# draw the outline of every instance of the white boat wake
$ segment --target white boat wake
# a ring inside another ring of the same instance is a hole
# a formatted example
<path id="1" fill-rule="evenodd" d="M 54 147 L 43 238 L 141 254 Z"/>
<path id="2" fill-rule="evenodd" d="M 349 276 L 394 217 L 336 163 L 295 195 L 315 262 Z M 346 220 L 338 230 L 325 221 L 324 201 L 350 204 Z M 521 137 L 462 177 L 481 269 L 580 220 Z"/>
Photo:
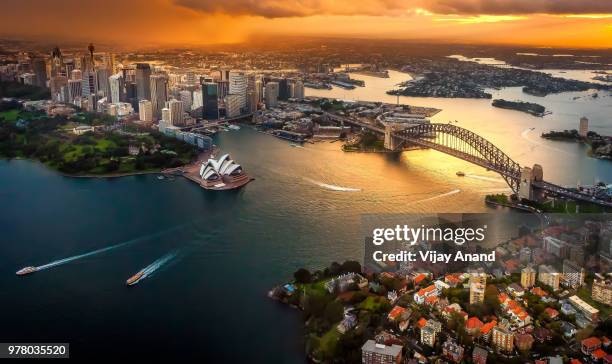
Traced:
<path id="1" fill-rule="evenodd" d="M 348 192 L 358 192 L 362 190 L 358 188 L 345 187 L 329 184 L 328 184 L 310 179 L 306 178 L 304 179 L 316 185 L 333 191 Z"/>
<path id="2" fill-rule="evenodd" d="M 500 183 L 505 183 L 504 179 L 491 177 L 476 175 L 470 174 L 466 174 L 466 177 L 475 179 L 479 179 L 479 180 L 495 182 Z"/>
<path id="3" fill-rule="evenodd" d="M 416 201 L 413 203 L 418 203 L 430 201 L 452 195 L 453 195 L 458 193 L 462 191 L 460 189 L 457 189 L 444 193 L 431 197 L 424 199 Z"/>
<path id="4" fill-rule="evenodd" d="M 156 271 L 169 262 L 175 258 L 178 254 L 179 253 L 175 251 L 167 254 L 158 259 L 145 268 L 141 270 L 143 273 L 142 277 L 137 281 L 139 281 L 150 276 Z"/>
<path id="5" fill-rule="evenodd" d="M 528 137 L 528 135 L 532 130 L 533 132 L 533 128 L 529 128 L 525 130 L 521 133 L 521 137 L 535 145 L 543 147 L 547 149 L 566 154 L 571 155 L 573 154 L 565 150 L 553 147 L 550 146 L 544 143 L 536 141 Z"/>
<path id="6" fill-rule="evenodd" d="M 181 225 L 172 228 L 137 238 L 107 247 L 99 249 L 93 251 L 78 255 L 58 260 L 36 267 L 36 271 L 41 271 L 47 269 L 55 267 L 80 259 L 103 253 L 112 250 L 123 247 L 143 241 L 171 232 L 185 225 Z"/>

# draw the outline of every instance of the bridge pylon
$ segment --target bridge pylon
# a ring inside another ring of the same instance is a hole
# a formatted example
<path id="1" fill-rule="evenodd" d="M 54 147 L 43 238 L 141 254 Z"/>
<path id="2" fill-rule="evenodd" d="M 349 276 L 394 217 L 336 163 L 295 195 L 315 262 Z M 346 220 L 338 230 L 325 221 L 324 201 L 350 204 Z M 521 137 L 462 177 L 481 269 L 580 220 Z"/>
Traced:
<path id="1" fill-rule="evenodd" d="M 521 174 L 518 194 L 519 198 L 528 200 L 533 201 L 541 201 L 543 196 L 540 190 L 535 189 L 534 182 L 539 182 L 543 181 L 543 170 L 542 166 L 538 164 L 534 164 L 533 168 L 527 167 L 523 167 L 521 170 Z"/>

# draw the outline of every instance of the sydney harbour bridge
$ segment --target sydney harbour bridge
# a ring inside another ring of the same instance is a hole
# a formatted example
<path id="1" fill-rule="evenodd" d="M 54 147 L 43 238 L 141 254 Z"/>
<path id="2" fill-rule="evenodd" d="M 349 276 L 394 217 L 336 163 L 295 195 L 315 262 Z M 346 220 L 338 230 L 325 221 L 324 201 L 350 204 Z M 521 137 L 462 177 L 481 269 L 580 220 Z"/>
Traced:
<path id="1" fill-rule="evenodd" d="M 599 199 L 589 195 L 548 182 L 544 180 L 542 167 L 536 164 L 532 167 L 522 167 L 501 150 L 488 140 L 469 130 L 453 124 L 433 123 L 423 123 L 406 127 L 396 128 L 392 125 L 379 127 L 350 118 L 327 113 L 326 115 L 330 120 L 348 125 L 360 127 L 384 136 L 384 143 L 386 150 L 402 150 L 409 146 L 416 146 L 433 149 L 483 167 L 500 175 L 519 198 L 535 201 L 539 200 L 547 193 L 579 201 L 588 202 L 612 208 L 612 202 Z"/>

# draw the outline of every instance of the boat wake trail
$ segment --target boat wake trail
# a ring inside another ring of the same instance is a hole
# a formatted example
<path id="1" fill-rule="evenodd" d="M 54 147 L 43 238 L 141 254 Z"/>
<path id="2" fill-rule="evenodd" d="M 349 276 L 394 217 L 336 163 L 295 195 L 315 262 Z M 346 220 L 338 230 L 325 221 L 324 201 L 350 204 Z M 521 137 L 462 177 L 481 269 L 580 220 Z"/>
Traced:
<path id="1" fill-rule="evenodd" d="M 178 256 L 178 251 L 173 251 L 161 257 L 140 271 L 132 278 L 128 280 L 128 284 L 131 285 L 138 283 L 142 280 L 153 275 L 157 271 L 165 265 L 174 259 Z"/>
<path id="2" fill-rule="evenodd" d="M 521 134 L 521 137 L 525 139 L 533 144 L 543 147 L 547 149 L 556 151 L 562 153 L 570 155 L 573 153 L 571 153 L 559 148 L 552 147 L 544 143 L 539 142 L 532 139 L 528 137 L 528 133 L 529 135 L 533 129 L 531 128 L 527 128 L 529 129 L 525 129 Z"/>
<path id="3" fill-rule="evenodd" d="M 477 179 L 481 180 L 494 182 L 501 183 L 505 183 L 505 181 L 503 179 L 490 177 L 483 176 L 470 174 L 467 174 L 466 177 Z"/>
<path id="4" fill-rule="evenodd" d="M 328 184 L 310 179 L 306 178 L 304 179 L 314 184 L 329 190 L 335 191 L 346 192 L 358 192 L 362 190 L 358 188 L 345 187 L 329 184 Z"/>
<path id="5" fill-rule="evenodd" d="M 445 193 L 444 193 L 431 197 L 424 199 L 416 201 L 413 203 L 418 203 L 430 201 L 440 198 L 456 194 L 462 191 L 460 189 L 456 189 Z"/>
<path id="6" fill-rule="evenodd" d="M 107 247 L 99 249 L 79 255 L 74 256 L 58 260 L 36 267 L 36 270 L 39 271 L 59 266 L 73 261 L 92 256 L 123 247 L 130 245 L 153 238 L 159 236 L 163 235 L 178 229 L 185 225 L 180 225 L 166 230 L 143 236 L 127 241 Z"/>

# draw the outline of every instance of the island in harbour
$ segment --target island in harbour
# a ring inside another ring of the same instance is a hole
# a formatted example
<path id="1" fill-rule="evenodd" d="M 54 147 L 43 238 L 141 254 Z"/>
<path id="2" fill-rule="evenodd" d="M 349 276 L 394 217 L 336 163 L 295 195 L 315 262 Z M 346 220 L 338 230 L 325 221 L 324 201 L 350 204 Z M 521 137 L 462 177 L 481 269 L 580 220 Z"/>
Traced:
<path id="1" fill-rule="evenodd" d="M 525 112 L 535 116 L 541 117 L 546 115 L 546 108 L 543 106 L 536 103 L 525 102 L 519 101 L 510 101 L 502 99 L 494 99 L 492 102 L 492 106 L 500 108 L 515 110 Z"/>
<path id="2" fill-rule="evenodd" d="M 601 135 L 593 131 L 589 131 L 582 135 L 578 130 L 572 129 L 573 130 L 553 131 L 542 133 L 541 137 L 545 139 L 563 141 L 586 143 L 590 148 L 589 154 L 596 158 L 612 160 L 612 137 Z"/>

